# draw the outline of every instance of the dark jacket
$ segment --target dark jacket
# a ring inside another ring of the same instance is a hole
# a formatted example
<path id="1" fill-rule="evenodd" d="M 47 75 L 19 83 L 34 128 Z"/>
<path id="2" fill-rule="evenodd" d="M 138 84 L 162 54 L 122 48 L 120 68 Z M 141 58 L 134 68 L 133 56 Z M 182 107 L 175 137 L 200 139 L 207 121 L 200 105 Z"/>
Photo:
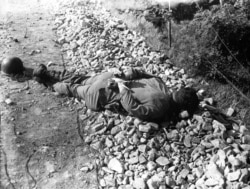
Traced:
<path id="1" fill-rule="evenodd" d="M 164 83 L 160 78 L 152 77 L 154 78 L 140 79 L 130 81 L 127 85 L 130 90 L 125 90 L 121 96 L 121 103 L 123 107 L 129 114 L 144 120 L 154 121 L 169 120 L 172 116 L 174 109 L 172 98 L 172 96 Z"/>

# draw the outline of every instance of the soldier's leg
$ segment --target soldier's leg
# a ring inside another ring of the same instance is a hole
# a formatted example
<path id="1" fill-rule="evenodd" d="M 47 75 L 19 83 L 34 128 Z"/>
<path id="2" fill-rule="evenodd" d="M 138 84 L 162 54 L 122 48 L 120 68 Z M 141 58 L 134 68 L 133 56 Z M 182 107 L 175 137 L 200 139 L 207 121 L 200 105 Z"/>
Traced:
<path id="1" fill-rule="evenodd" d="M 34 79 L 38 82 L 41 83 L 42 83 L 46 86 L 51 86 L 57 82 L 65 82 L 75 84 L 79 84 L 88 77 L 83 75 L 73 73 L 66 70 L 60 71 L 51 70 L 47 70 L 47 68 L 45 65 L 41 64 L 37 67 L 39 68 L 34 69 L 33 74 Z"/>
<path id="2" fill-rule="evenodd" d="M 74 97 L 79 98 L 85 100 L 86 93 L 88 88 L 89 88 L 89 85 L 73 84 L 66 83 L 62 82 L 59 82 L 53 85 L 53 89 L 59 94 L 64 95 L 66 95 L 70 97 Z"/>

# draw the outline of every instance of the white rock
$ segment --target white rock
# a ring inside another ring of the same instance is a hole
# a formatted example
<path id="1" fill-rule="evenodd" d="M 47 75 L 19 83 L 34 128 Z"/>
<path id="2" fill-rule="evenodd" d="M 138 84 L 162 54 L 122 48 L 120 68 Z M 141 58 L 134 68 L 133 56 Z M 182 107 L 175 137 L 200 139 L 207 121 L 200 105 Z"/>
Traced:
<path id="1" fill-rule="evenodd" d="M 196 188 L 194 184 L 193 184 L 188 188 L 191 189 L 196 189 Z"/>
<path id="2" fill-rule="evenodd" d="M 242 182 L 247 183 L 250 177 L 250 170 L 249 170 L 246 168 L 242 169 L 241 170 L 241 175 L 239 181 Z"/>
<path id="3" fill-rule="evenodd" d="M 156 163 L 152 161 L 149 161 L 147 164 L 147 168 L 150 172 L 151 171 L 155 170 L 156 167 Z"/>
<path id="4" fill-rule="evenodd" d="M 138 150 L 143 153 L 145 153 L 147 148 L 147 146 L 143 144 L 138 146 Z"/>
<path id="5" fill-rule="evenodd" d="M 134 184 L 132 184 L 135 189 L 146 189 L 147 187 L 145 182 L 144 179 L 140 178 L 135 178 L 134 182 L 132 183 Z"/>
<path id="6" fill-rule="evenodd" d="M 203 100 L 209 104 L 209 105 L 213 105 L 214 103 L 214 102 L 213 98 L 206 98 Z"/>
<path id="7" fill-rule="evenodd" d="M 158 185 L 155 183 L 154 183 L 152 179 L 149 179 L 147 182 L 148 189 L 158 189 Z"/>
<path id="8" fill-rule="evenodd" d="M 156 130 L 160 129 L 159 128 L 159 125 L 157 123 L 149 122 L 148 125 L 150 125 L 150 128 Z"/>
<path id="9" fill-rule="evenodd" d="M 129 164 L 137 164 L 139 161 L 139 157 L 137 156 L 133 156 L 135 157 L 131 157 L 128 161 Z"/>
<path id="10" fill-rule="evenodd" d="M 85 166 L 81 168 L 80 171 L 84 172 L 88 172 L 89 171 L 89 167 Z"/>
<path id="11" fill-rule="evenodd" d="M 205 185 L 208 186 L 210 186 L 211 187 L 219 184 L 219 181 L 214 179 L 210 179 L 212 178 L 208 179 L 205 181 Z"/>
<path id="12" fill-rule="evenodd" d="M 189 170 L 187 169 L 182 169 L 182 170 L 179 174 L 180 177 L 184 179 L 186 178 L 189 172 Z"/>
<path id="13" fill-rule="evenodd" d="M 115 158 L 113 158 L 109 161 L 108 166 L 108 168 L 115 171 L 119 173 L 123 173 L 124 171 L 123 165 L 120 161 Z"/>
<path id="14" fill-rule="evenodd" d="M 157 185 L 161 185 L 160 184 L 165 182 L 165 178 L 163 174 L 158 174 L 154 175 L 151 177 L 152 181 L 156 184 L 157 182 Z"/>
<path id="15" fill-rule="evenodd" d="M 113 146 L 113 144 L 112 140 L 111 140 L 108 138 L 106 138 L 105 143 L 105 145 L 109 148 Z"/>
<path id="16" fill-rule="evenodd" d="M 224 170 L 226 165 L 226 155 L 224 151 L 220 149 L 221 150 L 218 150 L 217 154 L 219 158 L 216 162 L 216 163 L 221 170 Z"/>
<path id="17" fill-rule="evenodd" d="M 216 179 L 214 180 L 219 180 L 224 178 L 223 174 L 220 172 L 216 164 L 212 162 L 210 162 L 209 166 L 208 164 L 206 168 L 207 168 L 206 176 L 209 178 Z"/>
<path id="18" fill-rule="evenodd" d="M 151 130 L 151 126 L 148 124 L 144 125 L 139 125 L 139 131 L 143 132 L 147 132 L 146 133 L 150 131 Z"/>
<path id="19" fill-rule="evenodd" d="M 160 184 L 159 189 L 167 189 L 166 185 L 161 185 Z"/>
<path id="20" fill-rule="evenodd" d="M 237 171 L 229 173 L 228 172 L 227 180 L 232 181 L 236 181 L 240 178 L 241 174 L 241 172 L 242 171 L 238 170 Z"/>
<path id="21" fill-rule="evenodd" d="M 105 184 L 108 186 L 116 186 L 116 181 L 113 176 L 114 175 L 108 175 L 104 177 Z"/>
<path id="22" fill-rule="evenodd" d="M 162 156 L 156 159 L 156 163 L 162 166 L 168 165 L 170 162 L 168 158 Z"/>
<path id="23" fill-rule="evenodd" d="M 189 115 L 188 111 L 182 111 L 179 115 L 179 116 L 181 119 L 185 119 L 189 117 Z"/>
<path id="24" fill-rule="evenodd" d="M 125 173 L 126 176 L 131 177 L 133 176 L 133 172 L 129 170 L 128 169 Z"/>
<path id="25" fill-rule="evenodd" d="M 204 186 L 204 177 L 202 177 L 198 179 L 195 184 L 198 189 L 200 186 Z"/>
<path id="26" fill-rule="evenodd" d="M 7 105 L 11 105 L 14 104 L 12 100 L 8 98 L 8 99 L 5 100 L 5 102 Z"/>
<path id="27" fill-rule="evenodd" d="M 197 93 L 197 96 L 200 97 L 198 98 L 202 100 L 205 96 L 206 94 L 205 95 L 205 90 L 204 89 L 200 89 Z"/>
<path id="28" fill-rule="evenodd" d="M 106 187 L 106 183 L 104 179 L 100 179 L 99 183 L 101 187 Z"/>
<path id="29" fill-rule="evenodd" d="M 124 131 L 119 132 L 118 134 L 116 134 L 114 138 L 115 138 L 118 144 L 124 143 L 123 142 L 125 138 Z"/>
<path id="30" fill-rule="evenodd" d="M 89 144 L 93 141 L 92 140 L 91 136 L 86 136 L 85 141 L 84 139 L 85 143 Z"/>
<path id="31" fill-rule="evenodd" d="M 229 107 L 226 114 L 228 116 L 232 116 L 234 114 L 235 110 L 231 107 Z"/>
<path id="32" fill-rule="evenodd" d="M 175 183 L 174 179 L 168 176 L 165 177 L 165 182 L 168 186 L 172 186 L 176 184 Z"/>
<path id="33" fill-rule="evenodd" d="M 226 131 L 226 128 L 223 124 L 216 120 L 213 120 L 213 123 L 214 133 L 224 133 L 222 132 Z"/>
<path id="34" fill-rule="evenodd" d="M 111 134 L 114 135 L 115 135 L 121 131 L 121 127 L 117 126 L 113 127 L 111 130 Z"/>
<path id="35" fill-rule="evenodd" d="M 142 121 L 140 119 L 136 118 L 134 120 L 134 124 L 135 126 L 139 126 L 139 125 Z"/>

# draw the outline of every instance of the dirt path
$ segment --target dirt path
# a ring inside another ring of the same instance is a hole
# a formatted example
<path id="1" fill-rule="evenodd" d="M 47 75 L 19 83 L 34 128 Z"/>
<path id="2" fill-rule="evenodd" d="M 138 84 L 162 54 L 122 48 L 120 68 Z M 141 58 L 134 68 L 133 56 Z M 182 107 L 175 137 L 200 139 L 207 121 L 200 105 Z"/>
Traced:
<path id="1" fill-rule="evenodd" d="M 43 189 L 51 188 L 96 188 L 96 181 L 95 172 L 85 173 L 80 170 L 82 166 L 90 161 L 88 148 L 82 145 L 82 141 L 78 133 L 76 119 L 76 110 L 81 105 L 76 105 L 69 99 L 56 97 L 47 89 L 31 80 L 23 82 L 14 81 L 0 74 L 1 134 L 1 183 L 0 188 L 45 188 Z M 26 67 L 34 67 L 41 63 L 47 63 L 51 61 L 57 63 L 57 67 L 62 67 L 62 60 L 60 47 L 56 45 L 54 41 L 56 38 L 53 31 L 53 15 L 58 5 L 56 1 L 36 0 L 38 1 L 17 1 L 13 0 L 1 7 L 0 20 L 0 60 L 7 55 L 19 56 L 23 61 Z M 12 99 L 13 105 L 7 105 L 5 99 Z"/>

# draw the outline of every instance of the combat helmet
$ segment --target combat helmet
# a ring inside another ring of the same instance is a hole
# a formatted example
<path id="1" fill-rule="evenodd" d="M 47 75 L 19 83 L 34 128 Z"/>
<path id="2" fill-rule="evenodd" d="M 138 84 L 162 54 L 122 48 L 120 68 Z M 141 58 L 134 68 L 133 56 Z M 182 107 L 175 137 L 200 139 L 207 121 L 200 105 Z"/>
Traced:
<path id="1" fill-rule="evenodd" d="M 21 59 L 17 57 L 10 57 L 3 59 L 3 60 L 0 66 L 1 70 L 1 72 L 8 75 L 12 75 L 23 74 L 23 72 L 25 69 L 23 65 L 23 63 Z"/>

